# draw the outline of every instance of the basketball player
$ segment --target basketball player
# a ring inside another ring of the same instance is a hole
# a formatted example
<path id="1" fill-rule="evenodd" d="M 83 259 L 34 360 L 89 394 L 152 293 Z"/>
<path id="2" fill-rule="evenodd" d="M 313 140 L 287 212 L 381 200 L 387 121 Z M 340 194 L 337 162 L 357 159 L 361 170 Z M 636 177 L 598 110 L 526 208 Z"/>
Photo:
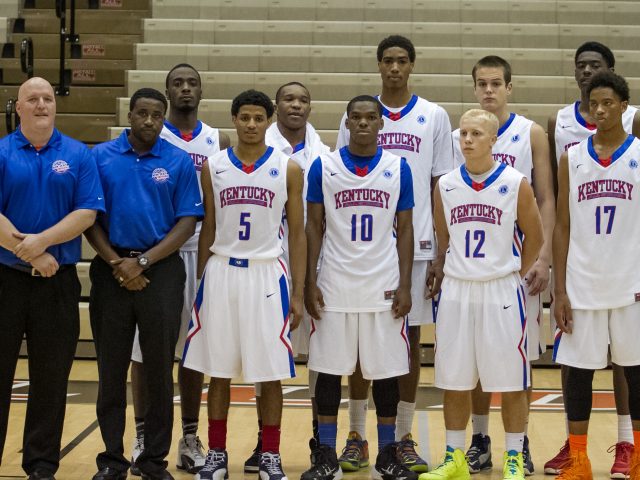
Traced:
<path id="1" fill-rule="evenodd" d="M 126 384 L 136 326 L 140 332 L 140 346 L 149 375 L 144 377 L 144 388 L 148 395 L 144 415 L 146 426 L 143 451 L 136 460 L 144 480 L 172 480 L 165 459 L 170 450 L 173 421 L 173 362 L 184 299 L 185 276 L 184 263 L 177 253 L 182 244 L 194 234 L 196 222 L 203 214 L 202 202 L 192 161 L 186 153 L 160 137 L 167 107 L 166 97 L 156 89 L 144 88 L 135 92 L 130 99 L 129 121 L 132 126 L 115 139 L 97 146 L 91 151 L 97 164 L 104 191 L 106 211 L 85 234 L 98 254 L 91 263 L 90 317 L 98 361 L 99 379 L 97 413 L 105 449 L 96 459 L 99 470 L 92 480 L 117 480 L 126 478 L 130 463 L 124 456 L 123 437 L 126 420 Z"/>
<path id="2" fill-rule="evenodd" d="M 306 255 L 302 194 L 303 182 L 301 168 L 285 155 L 266 145 L 264 139 L 274 111 L 273 103 L 264 93 L 250 90 L 239 94 L 232 102 L 231 114 L 238 136 L 238 146 L 214 155 L 203 168 L 202 181 L 205 206 L 205 215 L 199 241 L 198 274 L 202 279 L 196 302 L 201 308 L 195 313 L 193 329 L 185 349 L 184 366 L 211 376 L 208 401 L 209 425 L 209 450 L 204 467 L 196 476 L 196 480 L 217 480 L 228 477 L 228 457 L 225 449 L 231 378 L 241 375 L 248 382 L 261 383 L 262 449 L 259 470 L 261 480 L 285 480 L 279 452 L 282 400 L 281 379 L 296 376 L 288 331 L 301 321 Z M 284 209 L 288 219 L 290 264 L 293 287 L 290 299 L 286 266 L 278 259 L 282 252 L 281 222 Z"/>
<path id="3" fill-rule="evenodd" d="M 611 50 L 601 43 L 590 41 L 580 46 L 575 52 L 575 78 L 581 93 L 581 99 L 563 108 L 550 118 L 548 124 L 549 139 L 551 154 L 551 166 L 556 178 L 557 162 L 563 152 L 595 133 L 597 127 L 589 112 L 589 101 L 587 90 L 591 77 L 600 71 L 614 71 L 615 57 Z M 613 363 L 613 382 L 618 422 L 618 438 L 615 448 L 615 458 L 611 470 L 611 478 L 625 478 L 629 467 L 629 459 L 633 440 L 631 422 L 628 403 L 628 390 L 624 373 L 622 368 Z M 626 132 L 640 137 L 640 115 L 635 107 L 629 105 L 623 114 L 623 126 Z M 567 462 L 569 453 L 567 440 L 556 456 L 545 464 L 545 473 L 558 475 L 563 464 Z M 563 391 L 566 384 L 566 368 L 562 366 Z"/>
<path id="4" fill-rule="evenodd" d="M 166 93 L 170 108 L 168 117 L 159 136 L 188 153 L 192 160 L 199 182 L 202 165 L 208 157 L 229 146 L 230 142 L 228 136 L 198 120 L 198 108 L 202 95 L 201 79 L 197 70 L 189 64 L 178 64 L 169 71 L 166 78 Z M 178 368 L 178 382 L 180 390 L 183 435 L 179 442 L 177 458 L 177 467 L 190 473 L 196 473 L 204 464 L 205 457 L 197 433 L 203 381 L 202 373 L 186 369 L 181 364 Z M 185 295 L 180 333 L 175 351 L 176 357 L 181 359 L 191 314 L 191 308 L 195 299 L 196 285 L 197 244 L 201 223 L 196 224 L 196 233 L 181 246 L 180 255 L 185 265 L 186 274 Z M 144 420 L 142 416 L 145 408 L 144 386 L 142 359 L 137 330 L 132 355 L 132 388 L 136 427 L 136 436 L 133 449 L 131 473 L 138 476 L 141 472 L 135 463 L 144 446 Z"/>
<path id="5" fill-rule="evenodd" d="M 410 373 L 399 379 L 400 396 L 395 437 L 400 443 L 399 454 L 406 466 L 414 471 L 423 472 L 428 469 L 427 463 L 415 452 L 415 443 L 411 435 L 420 370 L 420 325 L 433 322 L 433 308 L 430 290 L 426 287 L 428 278 L 434 276 L 430 261 L 435 258 L 436 249 L 432 223 L 431 191 L 438 177 L 453 169 L 453 158 L 450 121 L 445 109 L 410 92 L 408 82 L 415 60 L 415 48 L 409 39 L 398 35 L 393 35 L 381 41 L 377 49 L 377 59 L 382 82 L 382 92 L 379 99 L 383 106 L 384 126 L 379 132 L 378 143 L 383 149 L 405 158 L 412 169 L 416 207 L 413 220 L 415 236 L 414 243 L 414 259 L 412 283 L 412 308 L 409 314 L 409 339 L 411 347 Z M 363 381 L 361 373 L 357 368 L 355 375 L 349 378 L 350 392 L 349 412 L 351 425 L 346 447 L 341 459 L 341 468 L 352 471 L 368 464 L 367 446 L 365 432 L 369 382 Z M 340 128 L 337 144 L 338 149 L 348 144 L 349 135 L 344 116 Z"/>
<path id="6" fill-rule="evenodd" d="M 561 154 L 558 172 L 558 220 L 554 231 L 553 246 L 555 286 L 555 317 L 559 330 L 554 343 L 554 357 L 557 362 L 567 366 L 567 381 L 566 410 L 569 423 L 570 464 L 564 466 L 557 479 L 591 478 L 591 467 L 587 454 L 587 433 L 592 401 L 592 382 L 594 370 L 607 367 L 607 354 L 609 345 L 612 362 L 623 367 L 629 388 L 629 402 L 635 445 L 640 445 L 640 351 L 637 347 L 637 340 L 640 335 L 640 303 L 640 279 L 637 272 L 640 265 L 640 248 L 637 241 L 640 231 L 639 207 L 636 193 L 640 183 L 640 141 L 625 131 L 623 117 L 629 101 L 629 87 L 624 79 L 610 71 L 603 70 L 592 77 L 587 88 L 590 116 L 597 128 L 595 134 Z M 640 478 L 640 456 L 636 450 L 634 454 L 636 473 L 631 478 Z"/>
<path id="7" fill-rule="evenodd" d="M 378 418 L 378 453 L 372 479 L 417 479 L 418 475 L 399 462 L 395 437 L 395 420 L 399 395 L 398 377 L 409 372 L 409 348 L 406 336 L 406 316 L 411 308 L 411 270 L 413 258 L 412 210 L 414 205 L 411 171 L 405 160 L 378 147 L 378 134 L 383 125 L 382 107 L 375 97 L 363 95 L 351 100 L 347 107 L 347 127 L 350 133 L 349 145 L 314 160 L 308 175 L 308 218 L 306 227 L 309 249 L 305 303 L 312 320 L 310 343 L 309 369 L 319 372 L 316 387 L 320 443 L 313 466 L 301 476 L 302 480 L 337 480 L 343 475 L 336 453 L 337 418 L 341 394 L 341 376 L 353 374 L 358 360 L 364 379 L 373 380 L 373 395 Z M 324 252 L 318 274 L 316 267 L 322 247 Z"/>
<path id="8" fill-rule="evenodd" d="M 321 139 L 312 125 L 307 121 L 311 110 L 311 97 L 307 88 L 299 82 L 291 82 L 280 86 L 275 95 L 277 116 L 275 121 L 267 130 L 265 140 L 266 144 L 282 152 L 299 165 L 304 174 L 303 201 L 306 197 L 307 185 L 306 179 L 311 162 L 323 153 L 328 153 L 329 147 L 323 144 Z M 300 354 L 308 355 L 308 345 L 310 329 L 309 317 L 305 315 L 298 328 L 291 333 L 291 341 L 295 357 Z M 253 453 L 245 462 L 244 469 L 245 473 L 258 472 L 261 447 L 260 384 L 256 384 L 256 406 L 258 413 L 258 440 Z M 309 371 L 309 390 L 312 406 L 313 421 L 312 426 L 314 436 L 310 440 L 310 446 L 312 453 L 317 446 L 318 437 L 317 424 L 317 412 L 315 402 L 315 381 L 317 377 L 317 372 Z M 285 217 L 283 223 L 283 245 L 284 253 L 283 258 L 288 265 L 288 228 Z M 304 205 L 306 219 L 306 201 Z"/>
<path id="9" fill-rule="evenodd" d="M 438 266 L 444 262 L 444 275 L 439 303 L 436 330 L 435 385 L 444 390 L 444 414 L 446 430 L 446 452 L 444 462 L 431 472 L 420 475 L 421 480 L 469 479 L 469 469 L 463 450 L 471 403 L 471 392 L 480 381 L 485 392 L 502 392 L 503 420 L 506 436 L 503 472 L 503 479 L 524 479 L 523 456 L 524 431 L 528 409 L 526 391 L 530 384 L 527 350 L 526 301 L 523 279 L 535 262 L 543 242 L 543 231 L 533 192 L 525 176 L 510 166 L 493 160 L 492 150 L 497 140 L 499 121 L 495 115 L 484 110 L 474 109 L 463 114 L 460 121 L 460 146 L 466 161 L 462 166 L 441 178 L 434 195 L 434 216 L 439 252 Z"/>
<path id="10" fill-rule="evenodd" d="M 552 174 L 549 164 L 549 149 L 545 132 L 541 126 L 522 116 L 510 112 L 508 102 L 512 89 L 510 64 L 499 56 L 488 56 L 479 60 L 473 68 L 474 93 L 482 109 L 495 114 L 500 122 L 497 141 L 492 150 L 494 160 L 507 164 L 522 173 L 532 185 L 542 220 L 544 232 L 544 243 L 539 256 L 525 278 L 528 334 L 527 342 L 529 362 L 537 360 L 546 347 L 546 342 L 540 336 L 540 323 L 542 319 L 542 306 L 540 294 L 547 288 L 549 280 L 549 267 L 551 263 L 551 242 L 555 217 L 554 196 Z M 483 392 L 480 383 L 472 392 L 472 415 L 473 437 L 467 456 L 470 472 L 475 473 L 491 467 L 491 446 L 488 429 L 491 393 Z M 525 475 L 533 475 L 534 468 L 530 453 L 526 422 L 523 450 Z M 457 164 L 465 163 L 460 147 L 459 130 L 455 130 L 452 135 Z M 532 389 L 528 389 L 530 399 Z"/>

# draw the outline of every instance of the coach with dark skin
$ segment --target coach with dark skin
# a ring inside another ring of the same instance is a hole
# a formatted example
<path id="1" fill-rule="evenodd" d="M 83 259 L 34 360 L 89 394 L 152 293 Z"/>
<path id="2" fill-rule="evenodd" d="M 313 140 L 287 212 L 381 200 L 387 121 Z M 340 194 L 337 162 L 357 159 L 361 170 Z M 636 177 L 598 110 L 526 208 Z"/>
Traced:
<path id="1" fill-rule="evenodd" d="M 146 366 L 155 374 L 145 376 L 147 407 L 145 413 L 145 449 L 136 462 L 144 479 L 159 480 L 172 479 L 165 460 L 170 448 L 173 422 L 173 358 L 179 330 L 185 280 L 184 265 L 177 250 L 194 233 L 196 221 L 203 217 L 203 208 L 193 164 L 188 154 L 159 137 L 167 107 L 166 97 L 156 90 L 146 88 L 136 91 L 130 101 L 129 121 L 131 126 L 116 139 L 97 146 L 93 150 L 104 190 L 106 211 L 86 233 L 87 238 L 98 254 L 91 264 L 90 277 L 92 281 L 90 315 L 98 362 L 99 378 L 97 414 L 106 450 L 97 456 L 98 471 L 93 480 L 125 480 L 130 463 L 124 456 L 123 437 L 125 426 L 127 375 L 136 325 L 139 330 L 140 345 Z"/>
<path id="2" fill-rule="evenodd" d="M 30 480 L 53 480 L 59 465 L 61 439 L 66 405 L 67 383 L 74 357 L 79 333 L 79 315 L 80 285 L 75 266 L 80 259 L 82 232 L 94 222 L 97 211 L 104 211 L 103 193 L 95 164 L 86 146 L 60 133 L 54 126 L 56 111 L 55 95 L 48 81 L 35 77 L 20 86 L 16 108 L 22 123 L 17 130 L 0 141 L 0 331 L 0 461 L 2 456 L 7 429 L 13 380 L 22 341 L 26 336 L 29 371 L 29 387 L 22 452 L 22 466 Z"/>

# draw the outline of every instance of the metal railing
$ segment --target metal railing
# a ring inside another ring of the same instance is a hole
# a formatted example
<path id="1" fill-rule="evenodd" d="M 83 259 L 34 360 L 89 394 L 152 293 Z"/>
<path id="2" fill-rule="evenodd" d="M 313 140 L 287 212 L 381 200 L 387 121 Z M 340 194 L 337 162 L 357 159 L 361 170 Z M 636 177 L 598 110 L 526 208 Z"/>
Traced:
<path id="1" fill-rule="evenodd" d="M 20 123 L 20 119 L 15 109 L 15 101 L 13 98 L 9 98 L 6 104 L 5 113 L 5 119 L 7 134 L 11 133 L 17 128 Z"/>
<path id="2" fill-rule="evenodd" d="M 69 87 L 71 83 L 71 71 L 65 68 L 65 44 L 68 42 L 74 44 L 79 42 L 79 36 L 75 31 L 75 0 L 70 0 L 69 9 L 69 30 L 67 30 L 67 4 L 66 0 L 56 0 L 56 15 L 60 20 L 60 52 L 59 75 L 59 84 L 55 92 L 58 96 L 65 96 L 69 95 Z"/>
<path id="3" fill-rule="evenodd" d="M 21 42 L 20 52 L 20 56 L 21 68 L 22 72 L 27 74 L 27 78 L 32 78 L 34 74 L 34 55 L 33 42 L 31 37 L 25 37 Z"/>

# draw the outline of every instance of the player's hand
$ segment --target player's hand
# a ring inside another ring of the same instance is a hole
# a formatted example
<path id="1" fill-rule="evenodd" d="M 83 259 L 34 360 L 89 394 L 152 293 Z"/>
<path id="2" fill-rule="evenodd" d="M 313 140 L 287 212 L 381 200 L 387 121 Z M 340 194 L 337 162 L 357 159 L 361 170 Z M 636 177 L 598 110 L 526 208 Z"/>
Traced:
<path id="1" fill-rule="evenodd" d="M 55 257 L 47 252 L 45 252 L 35 258 L 30 262 L 33 267 L 44 277 L 51 277 L 56 274 L 59 268 L 59 265 Z"/>
<path id="2" fill-rule="evenodd" d="M 307 311 L 312 318 L 316 320 L 320 320 L 321 316 L 320 312 L 324 309 L 325 306 L 322 293 L 315 283 L 314 285 L 309 285 L 305 287 L 304 299 L 304 303 Z"/>
<path id="3" fill-rule="evenodd" d="M 17 257 L 26 262 L 30 263 L 37 257 L 44 253 L 46 249 L 49 246 L 41 235 L 37 234 L 25 234 L 14 231 L 13 236 L 21 241 L 13 250 L 13 252 Z"/>
<path id="4" fill-rule="evenodd" d="M 127 282 L 121 283 L 121 286 L 131 291 L 140 291 L 144 289 L 150 282 L 150 281 L 147 277 L 143 275 L 139 275 L 139 276 L 132 279 Z"/>
<path id="5" fill-rule="evenodd" d="M 119 259 L 109 261 L 113 269 L 113 276 L 119 284 L 126 284 L 133 279 L 141 275 L 144 270 L 138 263 L 136 258 L 117 258 Z"/>
<path id="6" fill-rule="evenodd" d="M 392 311 L 394 315 L 394 318 L 401 318 L 405 316 L 410 312 L 412 304 L 410 289 L 406 288 L 398 288 L 395 293 L 392 305 Z"/>
<path id="7" fill-rule="evenodd" d="M 444 261 L 444 257 L 439 256 L 430 262 L 429 261 L 425 291 L 425 299 L 432 299 L 437 296 L 440 291 L 441 286 L 444 275 L 443 271 Z"/>
<path id="8" fill-rule="evenodd" d="M 525 282 L 528 288 L 528 294 L 532 296 L 540 294 L 548 287 L 550 275 L 549 266 L 538 258 L 525 277 Z"/>
<path id="9" fill-rule="evenodd" d="M 556 292 L 554 300 L 554 314 L 557 326 L 562 332 L 570 334 L 572 333 L 573 324 L 572 311 L 570 302 L 567 293 L 558 293 Z"/>
<path id="10" fill-rule="evenodd" d="M 291 296 L 290 303 L 289 315 L 290 323 L 290 331 L 296 330 L 300 324 L 302 320 L 304 312 L 303 300 L 302 296 Z"/>

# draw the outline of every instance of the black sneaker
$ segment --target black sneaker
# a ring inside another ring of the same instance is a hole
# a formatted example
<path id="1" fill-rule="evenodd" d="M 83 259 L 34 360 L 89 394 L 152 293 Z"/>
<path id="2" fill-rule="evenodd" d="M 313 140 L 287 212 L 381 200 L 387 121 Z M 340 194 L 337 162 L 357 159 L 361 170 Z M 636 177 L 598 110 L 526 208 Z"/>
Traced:
<path id="1" fill-rule="evenodd" d="M 261 456 L 262 440 L 261 436 L 261 432 L 258 432 L 258 437 L 256 446 L 253 451 L 250 457 L 245 461 L 244 466 L 244 473 L 258 473 Z"/>
<path id="2" fill-rule="evenodd" d="M 483 470 L 492 468 L 491 451 L 491 441 L 489 436 L 479 433 L 473 435 L 470 447 L 466 453 L 466 455 L 470 473 L 477 473 Z"/>
<path id="3" fill-rule="evenodd" d="M 531 454 L 529 448 L 529 439 L 525 434 L 524 438 L 523 449 L 522 454 L 523 452 L 523 463 L 525 476 L 530 476 L 534 474 L 534 466 L 531 458 Z"/>
<path id="4" fill-rule="evenodd" d="M 398 460 L 398 443 L 392 443 L 387 445 L 378 453 L 374 469 L 372 469 L 371 476 L 373 480 L 418 480 L 419 473 L 410 470 Z"/>
<path id="5" fill-rule="evenodd" d="M 312 468 L 315 465 L 316 461 L 315 459 L 317 450 L 318 450 L 319 446 L 318 440 L 314 437 L 313 437 L 309 439 L 310 459 L 310 464 Z"/>
<path id="6" fill-rule="evenodd" d="M 314 463 L 312 467 L 301 475 L 301 480 L 340 480 L 344 474 L 338 462 L 337 455 L 334 448 L 324 445 L 319 445 L 313 454 Z"/>
<path id="7" fill-rule="evenodd" d="M 194 480 L 224 480 L 228 479 L 228 456 L 226 451 L 214 449 L 215 450 L 209 450 L 207 454 L 204 467 L 195 475 Z"/>
<path id="8" fill-rule="evenodd" d="M 288 480 L 283 470 L 280 454 L 265 452 L 262 453 L 259 468 L 259 476 L 261 480 Z"/>

